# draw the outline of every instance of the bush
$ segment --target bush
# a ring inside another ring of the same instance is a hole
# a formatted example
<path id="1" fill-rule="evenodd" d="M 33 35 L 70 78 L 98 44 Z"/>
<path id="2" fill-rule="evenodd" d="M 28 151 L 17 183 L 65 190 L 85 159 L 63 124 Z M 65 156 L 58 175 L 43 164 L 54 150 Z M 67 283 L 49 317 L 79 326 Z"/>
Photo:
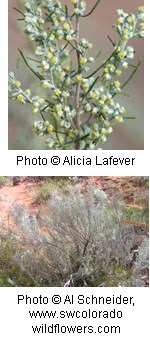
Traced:
<path id="1" fill-rule="evenodd" d="M 81 192 L 81 188 L 77 185 L 68 187 L 65 193 L 57 190 L 51 190 L 51 196 L 46 207 L 46 214 L 40 218 L 30 214 L 26 209 L 21 206 L 14 208 L 14 213 L 15 221 L 21 230 L 25 247 L 23 253 L 20 252 L 16 253 L 15 260 L 18 266 L 26 270 L 28 275 L 32 276 L 36 282 L 45 283 L 51 286 L 144 286 L 144 278 L 142 279 L 143 272 L 148 270 L 148 248 L 146 240 L 142 239 L 143 243 L 137 253 L 137 236 L 134 227 L 121 224 L 123 204 L 114 198 L 109 199 L 103 191 L 95 189 L 94 185 Z M 144 247 L 144 260 L 143 257 L 143 245 Z"/>

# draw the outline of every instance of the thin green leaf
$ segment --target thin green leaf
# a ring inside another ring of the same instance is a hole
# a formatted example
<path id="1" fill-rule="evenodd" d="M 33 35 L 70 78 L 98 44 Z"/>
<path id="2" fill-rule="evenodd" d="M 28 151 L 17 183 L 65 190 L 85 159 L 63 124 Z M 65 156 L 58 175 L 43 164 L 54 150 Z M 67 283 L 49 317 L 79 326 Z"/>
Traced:
<path id="1" fill-rule="evenodd" d="M 94 11 L 100 2 L 102 0 L 97 0 L 95 4 L 91 10 L 86 14 L 81 17 L 87 17 L 91 15 Z"/>
<path id="2" fill-rule="evenodd" d="M 16 69 L 20 68 L 19 67 L 20 59 L 18 56 L 16 63 Z"/>
<path id="3" fill-rule="evenodd" d="M 84 100 L 87 96 L 98 80 L 99 78 L 99 76 L 97 76 L 95 80 L 93 82 L 88 90 L 85 94 L 82 100 L 83 103 Z"/>
<path id="4" fill-rule="evenodd" d="M 25 14 L 20 10 L 14 7 L 13 8 L 13 9 L 23 16 L 24 18 L 25 16 Z"/>
<path id="5" fill-rule="evenodd" d="M 132 64 L 128 64 L 129 68 L 130 67 L 136 68 L 136 65 Z"/>
<path id="6" fill-rule="evenodd" d="M 122 92 L 119 94 L 122 95 L 126 97 L 130 97 L 130 95 L 126 93 Z"/>
<path id="7" fill-rule="evenodd" d="M 133 71 L 128 78 L 123 84 L 121 87 L 122 90 L 130 81 L 133 77 L 136 72 L 140 66 L 141 65 L 141 61 L 140 59 L 137 65 L 134 69 Z"/>
<path id="8" fill-rule="evenodd" d="M 62 145 L 59 138 L 58 128 L 57 121 L 54 114 L 51 112 L 51 114 L 53 121 L 55 129 L 55 133 L 58 141 L 61 146 L 62 146 Z"/>
<path id="9" fill-rule="evenodd" d="M 34 59 L 30 57 L 27 57 L 27 60 L 30 60 L 37 63 L 40 63 L 42 61 Z"/>
<path id="10" fill-rule="evenodd" d="M 41 110 L 40 113 L 40 114 L 44 122 L 45 122 L 46 119 L 45 118 Z"/>
<path id="11" fill-rule="evenodd" d="M 122 119 L 127 120 L 128 118 L 128 120 L 132 119 L 136 119 L 136 117 L 125 117 Z"/>
<path id="12" fill-rule="evenodd" d="M 85 135 L 76 139 L 75 141 L 77 142 L 79 139 L 80 141 L 85 139 L 86 138 L 91 134 L 89 133 Z"/>
<path id="13" fill-rule="evenodd" d="M 44 78 L 30 66 L 27 61 L 24 55 L 20 49 L 18 49 L 19 52 L 26 65 L 38 79 L 43 80 L 44 80 Z"/>
<path id="14" fill-rule="evenodd" d="M 14 99 L 15 101 L 16 97 L 17 96 L 8 96 L 8 99 L 12 99 L 10 100 Z"/>
<path id="15" fill-rule="evenodd" d="M 116 52 L 117 48 L 113 51 L 113 52 L 107 59 L 107 60 L 100 65 L 94 72 L 91 73 L 93 74 L 88 75 L 90 76 L 84 77 L 87 79 L 91 77 L 96 74 L 99 70 L 107 64 L 107 63 L 113 56 Z"/>
<path id="16" fill-rule="evenodd" d="M 61 53 L 65 50 L 68 45 L 68 41 L 61 50 Z"/>
<path id="17" fill-rule="evenodd" d="M 107 37 L 113 46 L 115 46 L 115 44 L 109 35 L 107 35 Z"/>
<path id="18" fill-rule="evenodd" d="M 65 10 L 66 18 L 68 18 L 68 7 L 69 6 L 65 5 Z"/>
<path id="19" fill-rule="evenodd" d="M 46 18 L 46 22 L 48 22 L 52 15 L 53 13 L 54 15 L 54 11 L 53 12 L 52 10 Z"/>
<path id="20" fill-rule="evenodd" d="M 96 54 L 95 59 L 96 61 L 98 59 L 102 52 L 102 50 L 98 50 L 100 51 Z"/>
<path id="21" fill-rule="evenodd" d="M 72 47 L 74 51 L 75 50 L 79 53 L 81 53 L 80 50 L 79 51 L 75 45 L 73 45 L 69 40 L 68 45 L 69 43 Z"/>
<path id="22" fill-rule="evenodd" d="M 49 101 L 50 100 L 45 99 L 45 100 L 48 104 L 48 106 L 52 106 L 53 108 L 54 105 L 55 104 Z"/>

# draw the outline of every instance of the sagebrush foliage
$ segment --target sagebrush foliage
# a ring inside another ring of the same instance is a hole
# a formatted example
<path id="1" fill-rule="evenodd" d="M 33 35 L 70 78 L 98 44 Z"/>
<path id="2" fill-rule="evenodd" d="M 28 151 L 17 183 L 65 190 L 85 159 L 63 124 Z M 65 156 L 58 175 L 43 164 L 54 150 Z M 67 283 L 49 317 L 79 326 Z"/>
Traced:
<path id="1" fill-rule="evenodd" d="M 51 198 L 47 201 L 45 211 L 42 216 L 31 215 L 23 206 L 17 205 L 13 207 L 15 221 L 21 232 L 23 249 L 17 252 L 14 257 L 15 263 L 29 276 L 36 281 L 51 286 L 144 286 L 145 282 L 143 277 L 148 271 L 148 247 L 147 243 L 148 239 L 143 237 L 142 243 L 137 252 L 137 235 L 133 226 L 125 225 L 121 223 L 123 208 L 123 203 L 115 198 L 108 198 L 104 192 L 95 188 L 94 186 L 87 187 L 84 191 L 77 185 L 66 187 L 65 191 L 51 189 Z"/>
<path id="2" fill-rule="evenodd" d="M 137 70 L 140 64 L 135 65 L 130 62 L 135 56 L 135 51 L 133 47 L 129 45 L 129 40 L 135 37 L 143 38 L 144 34 L 144 7 L 140 6 L 135 14 L 125 12 L 121 9 L 117 10 L 118 17 L 114 26 L 114 28 L 118 35 L 117 41 L 113 41 L 109 38 L 112 44 L 112 52 L 110 56 L 103 61 L 91 72 L 91 64 L 97 62 L 100 52 L 93 57 L 89 52 L 93 45 L 84 37 L 80 37 L 80 23 L 83 17 L 88 17 L 93 12 L 100 2 L 100 0 L 96 1 L 90 12 L 86 14 L 86 1 L 77 0 L 69 1 L 73 4 L 72 12 L 70 12 L 65 2 L 56 0 L 52 1 L 30 0 L 24 4 L 25 9 L 24 12 L 18 11 L 21 15 L 21 19 L 24 23 L 24 31 L 26 35 L 33 43 L 33 54 L 32 58 L 26 58 L 21 50 L 20 53 L 25 63 L 30 70 L 36 77 L 41 90 L 40 94 L 33 95 L 31 89 L 23 90 L 20 81 L 17 80 L 13 72 L 9 72 L 9 92 L 11 100 L 16 100 L 24 104 L 30 103 L 32 109 L 32 113 L 36 116 L 33 126 L 34 131 L 37 135 L 46 137 L 46 145 L 48 149 L 96 149 L 106 142 L 113 129 L 113 125 L 118 122 L 122 123 L 127 117 L 125 113 L 125 108 L 114 98 L 119 94 L 124 94 L 124 88 L 131 79 Z M 120 77 L 125 69 L 130 69 L 130 74 L 124 83 L 120 81 Z M 76 62 L 73 63 L 74 57 L 76 55 Z"/>

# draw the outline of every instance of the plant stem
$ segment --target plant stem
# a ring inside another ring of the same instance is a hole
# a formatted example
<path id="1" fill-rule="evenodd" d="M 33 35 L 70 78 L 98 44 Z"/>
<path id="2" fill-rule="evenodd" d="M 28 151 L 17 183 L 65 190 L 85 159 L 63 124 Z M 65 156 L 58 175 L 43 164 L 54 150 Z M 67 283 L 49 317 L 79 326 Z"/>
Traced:
<path id="1" fill-rule="evenodd" d="M 81 83 L 79 82 L 78 81 L 76 88 L 75 96 L 75 100 L 76 118 L 76 127 L 78 131 L 78 135 L 76 143 L 76 149 L 79 150 L 80 148 L 80 87 Z M 78 76 L 80 73 L 80 53 L 78 49 L 79 37 L 79 32 L 80 28 L 79 19 L 80 18 L 77 14 L 76 16 L 76 45 L 77 49 L 76 52 L 77 56 L 78 70 Z M 75 9 L 77 6 L 78 5 L 75 5 Z"/>

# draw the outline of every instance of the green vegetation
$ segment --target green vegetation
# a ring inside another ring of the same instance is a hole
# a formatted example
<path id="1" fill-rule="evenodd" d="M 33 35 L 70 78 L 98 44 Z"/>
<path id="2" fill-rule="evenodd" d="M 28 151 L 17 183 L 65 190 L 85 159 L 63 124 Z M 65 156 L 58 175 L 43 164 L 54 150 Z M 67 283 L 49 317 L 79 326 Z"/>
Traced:
<path id="1" fill-rule="evenodd" d="M 44 203 L 51 198 L 51 194 L 52 190 L 56 189 L 59 190 L 64 190 L 67 185 L 68 185 L 70 181 L 68 178 L 69 177 L 53 177 L 53 181 L 52 178 L 50 181 L 46 181 L 43 185 L 39 186 L 36 192 L 33 196 L 33 200 L 38 203 Z"/>
<path id="2" fill-rule="evenodd" d="M 0 176 L 0 187 L 8 183 L 8 181 L 6 177 L 4 176 Z"/>
<path id="3" fill-rule="evenodd" d="M 138 222 L 147 223 L 149 222 L 149 212 L 148 207 L 146 208 L 141 208 L 129 206 L 128 206 L 123 209 L 123 216 L 126 220 Z"/>

